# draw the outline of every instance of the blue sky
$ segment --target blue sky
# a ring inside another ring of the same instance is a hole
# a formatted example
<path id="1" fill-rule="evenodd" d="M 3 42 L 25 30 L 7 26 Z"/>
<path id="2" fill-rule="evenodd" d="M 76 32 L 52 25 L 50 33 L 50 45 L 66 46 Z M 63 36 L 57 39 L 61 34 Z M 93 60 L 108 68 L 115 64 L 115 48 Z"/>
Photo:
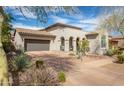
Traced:
<path id="1" fill-rule="evenodd" d="M 58 22 L 72 25 L 79 27 L 81 27 L 83 30 L 88 31 L 94 31 L 98 26 L 100 18 L 99 17 L 102 10 L 102 8 L 101 7 L 89 6 L 84 6 L 82 7 L 78 7 L 80 11 L 80 13 L 78 14 L 69 15 L 61 13 L 58 15 L 48 15 L 48 22 L 45 24 L 43 24 L 37 21 L 35 16 L 33 14 L 25 12 L 25 14 L 27 18 L 27 19 L 18 11 L 13 9 L 13 8 L 12 6 L 10 10 L 10 7 L 8 11 L 7 9 L 7 12 L 11 12 L 13 14 L 14 18 L 14 20 L 12 22 L 13 26 L 16 27 L 24 28 L 33 29 L 38 30 L 36 29 L 41 29 L 53 24 Z"/>

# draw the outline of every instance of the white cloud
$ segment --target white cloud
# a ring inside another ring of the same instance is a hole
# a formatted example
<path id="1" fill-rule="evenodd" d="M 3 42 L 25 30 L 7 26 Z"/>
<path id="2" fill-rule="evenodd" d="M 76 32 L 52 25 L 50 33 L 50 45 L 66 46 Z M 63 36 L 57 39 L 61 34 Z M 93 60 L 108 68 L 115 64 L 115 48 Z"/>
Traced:
<path id="1" fill-rule="evenodd" d="M 52 18 L 55 23 L 60 22 L 61 23 L 65 23 L 65 24 L 70 22 L 70 20 L 68 19 L 56 16 L 50 16 L 50 18 Z"/>
<path id="2" fill-rule="evenodd" d="M 99 24 L 100 18 L 98 17 L 94 18 L 93 18 L 81 20 L 78 22 L 82 23 L 87 24 L 92 24 L 96 25 Z"/>
<path id="3" fill-rule="evenodd" d="M 88 24 L 76 23 L 70 23 L 70 25 L 71 25 L 82 28 L 84 31 L 94 31 L 97 27 L 97 25 Z"/>
<path id="4" fill-rule="evenodd" d="M 51 16 L 51 17 L 54 22 L 58 22 L 67 24 L 71 25 L 82 28 L 83 29 L 87 31 L 92 31 L 96 29 L 99 23 L 99 18 L 95 18 L 80 20 L 81 19 L 75 20 L 71 19 L 73 20 L 66 18 L 64 18 L 56 16 Z"/>
<path id="5" fill-rule="evenodd" d="M 25 25 L 22 23 L 17 23 L 13 24 L 13 27 L 16 28 L 22 28 L 35 30 L 39 30 L 45 28 L 43 27 L 33 26 Z"/>

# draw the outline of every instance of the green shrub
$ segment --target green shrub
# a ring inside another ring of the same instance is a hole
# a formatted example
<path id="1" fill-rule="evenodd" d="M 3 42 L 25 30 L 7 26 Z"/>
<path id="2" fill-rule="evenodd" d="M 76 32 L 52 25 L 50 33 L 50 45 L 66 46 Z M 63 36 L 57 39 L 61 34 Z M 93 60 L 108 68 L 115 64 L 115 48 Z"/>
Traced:
<path id="1" fill-rule="evenodd" d="M 114 55 L 117 55 L 122 53 L 123 52 L 118 49 L 120 48 L 116 48 L 112 49 Z"/>
<path id="2" fill-rule="evenodd" d="M 12 60 L 10 61 L 8 65 L 10 73 L 11 73 L 12 77 L 12 85 L 16 86 L 19 85 L 20 81 L 19 80 L 20 75 L 19 77 L 19 73 L 22 72 L 26 71 L 26 70 L 29 66 L 29 61 L 26 55 L 22 53 L 23 54 L 18 55 L 20 54 L 14 56 Z"/>
<path id="3" fill-rule="evenodd" d="M 29 60 L 28 60 L 26 55 L 24 54 L 20 54 L 22 55 L 17 55 L 14 60 L 14 63 L 13 64 L 15 68 L 14 69 L 18 71 L 22 71 L 26 68 L 27 68 L 29 64 Z"/>
<path id="4" fill-rule="evenodd" d="M 62 71 L 58 73 L 58 78 L 60 82 L 65 82 L 66 80 L 65 73 Z"/>
<path id="5" fill-rule="evenodd" d="M 8 64 L 9 66 L 8 65 L 9 69 L 10 72 L 15 72 L 15 71 L 19 72 L 22 71 L 29 66 L 30 62 L 30 61 L 27 55 L 25 54 L 23 53 L 25 52 L 16 52 L 16 54 L 12 55 L 10 59 Z"/>
<path id="6" fill-rule="evenodd" d="M 106 53 L 106 55 L 110 56 L 122 54 L 122 50 L 121 52 L 118 48 L 113 48 L 115 49 L 109 49 Z"/>
<path id="7" fill-rule="evenodd" d="M 43 66 L 44 62 L 43 60 L 37 60 L 36 63 L 36 68 L 41 68 L 39 67 Z"/>
<path id="8" fill-rule="evenodd" d="M 120 54 L 119 54 L 117 58 L 118 58 L 118 62 L 120 63 L 124 63 L 124 53 Z"/>
<path id="9" fill-rule="evenodd" d="M 13 43 L 9 42 L 2 42 L 3 46 L 4 49 L 6 53 L 13 52 L 11 51 L 16 51 L 15 46 L 14 47 Z"/>
<path id="10" fill-rule="evenodd" d="M 114 54 L 112 49 L 108 49 L 106 53 L 107 56 L 113 56 Z"/>

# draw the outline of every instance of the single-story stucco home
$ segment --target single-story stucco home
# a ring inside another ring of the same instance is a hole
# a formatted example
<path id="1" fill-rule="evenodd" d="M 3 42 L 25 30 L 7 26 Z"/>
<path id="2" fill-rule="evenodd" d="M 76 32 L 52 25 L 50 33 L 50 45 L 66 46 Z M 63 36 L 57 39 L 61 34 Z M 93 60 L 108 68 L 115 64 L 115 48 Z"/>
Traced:
<path id="1" fill-rule="evenodd" d="M 102 31 L 100 30 L 92 32 L 87 32 L 78 27 L 61 23 L 58 23 L 54 24 L 45 28 L 46 29 L 38 30 L 33 30 L 21 28 L 16 28 L 16 30 L 14 34 L 14 43 L 17 49 L 24 49 L 26 51 L 47 51 L 51 50 L 60 51 L 66 51 L 64 52 L 74 51 L 74 53 L 77 49 L 78 45 L 78 41 L 84 39 L 84 38 L 88 40 L 89 42 L 89 52 L 92 53 L 103 54 L 108 48 L 108 35 L 107 31 Z"/>

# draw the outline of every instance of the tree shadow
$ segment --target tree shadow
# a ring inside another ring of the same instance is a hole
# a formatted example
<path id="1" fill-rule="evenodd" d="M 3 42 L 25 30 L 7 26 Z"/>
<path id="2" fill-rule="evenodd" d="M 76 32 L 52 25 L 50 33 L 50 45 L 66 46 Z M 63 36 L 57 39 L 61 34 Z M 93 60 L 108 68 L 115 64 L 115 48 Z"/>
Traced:
<path id="1" fill-rule="evenodd" d="M 46 63 L 44 64 L 46 64 L 51 67 L 58 72 L 60 71 L 64 71 L 68 72 L 68 71 L 73 69 L 74 65 L 74 62 L 71 61 L 72 57 L 62 57 L 55 54 L 56 55 L 52 54 L 44 54 L 40 56 L 36 56 L 35 54 L 35 58 L 33 55 L 32 60 L 35 61 L 41 59 Z"/>
<path id="2" fill-rule="evenodd" d="M 113 63 L 118 64 L 123 64 L 123 63 L 117 60 L 114 60 Z"/>

